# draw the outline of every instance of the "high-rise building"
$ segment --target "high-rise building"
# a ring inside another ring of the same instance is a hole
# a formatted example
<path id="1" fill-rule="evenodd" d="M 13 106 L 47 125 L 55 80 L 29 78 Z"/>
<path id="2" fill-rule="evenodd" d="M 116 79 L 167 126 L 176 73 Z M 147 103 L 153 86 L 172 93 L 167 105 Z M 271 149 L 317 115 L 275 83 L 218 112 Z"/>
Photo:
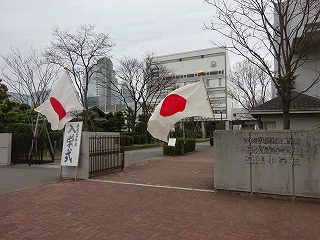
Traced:
<path id="1" fill-rule="evenodd" d="M 109 58 L 105 57 L 100 59 L 99 58 L 97 65 L 93 69 L 90 78 L 88 86 L 88 101 L 90 106 L 94 105 L 98 107 L 104 111 L 109 111 L 117 102 L 117 101 L 114 89 L 118 87 L 118 82 L 115 76 L 115 72 L 113 69 L 113 63 Z"/>

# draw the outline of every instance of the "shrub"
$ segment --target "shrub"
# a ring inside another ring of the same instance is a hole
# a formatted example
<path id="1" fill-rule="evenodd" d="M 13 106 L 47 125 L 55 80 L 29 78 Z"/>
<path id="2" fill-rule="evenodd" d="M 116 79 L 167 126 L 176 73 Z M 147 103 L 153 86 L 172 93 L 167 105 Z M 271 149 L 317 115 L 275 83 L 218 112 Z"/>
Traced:
<path id="1" fill-rule="evenodd" d="M 146 143 L 150 143 L 154 142 L 154 139 L 150 133 L 146 133 L 148 134 L 144 136 L 146 136 Z"/>
<path id="2" fill-rule="evenodd" d="M 166 155 L 172 156 L 177 155 L 181 155 L 185 153 L 194 151 L 195 149 L 196 142 L 195 139 L 186 139 L 178 138 L 180 139 L 176 139 L 176 145 L 174 146 L 166 146 L 168 145 L 163 146 L 163 154 Z M 174 151 L 172 150 L 173 148 L 174 150 Z"/>
<path id="3" fill-rule="evenodd" d="M 170 146 L 167 145 L 163 146 L 163 155 L 168 156 L 173 156 L 177 155 L 176 152 L 176 147 L 174 146 Z"/>
<path id="4" fill-rule="evenodd" d="M 203 136 L 203 132 L 200 130 L 185 130 L 185 134 L 186 138 L 202 138 Z"/>
<path id="5" fill-rule="evenodd" d="M 33 133 L 32 134 L 32 129 L 31 125 L 24 123 L 8 123 L 6 127 L 6 132 L 11 133 L 12 133 L 12 158 L 27 158 L 27 154 L 30 150 L 31 146 Z M 42 147 L 44 146 L 39 146 Z"/>
<path id="6" fill-rule="evenodd" d="M 1 133 L 5 133 L 6 132 L 6 128 L 5 124 L 1 123 L 0 124 L 0 131 Z"/>
<path id="7" fill-rule="evenodd" d="M 142 135 L 135 135 L 133 136 L 134 140 L 134 144 L 141 144 L 142 142 Z"/>
<path id="8" fill-rule="evenodd" d="M 142 144 L 147 143 L 147 135 L 136 135 L 132 136 L 134 137 L 134 144 Z"/>
<path id="9" fill-rule="evenodd" d="M 148 143 L 148 139 L 147 135 L 141 135 L 141 142 L 142 144 L 147 143 Z"/>
<path id="10" fill-rule="evenodd" d="M 56 144 L 57 148 L 62 150 L 63 142 L 63 136 L 64 132 L 62 131 L 59 131 L 55 132 L 50 132 L 49 135 L 53 145 L 55 141 L 57 144 L 57 146 Z"/>
<path id="11" fill-rule="evenodd" d="M 32 127 L 30 124 L 22 123 L 8 123 L 6 127 L 6 132 L 11 133 L 13 137 L 19 137 L 32 138 L 33 134 L 32 131 Z"/>
<path id="12" fill-rule="evenodd" d="M 188 139 L 184 139 L 184 151 L 185 153 L 195 151 L 195 147 L 196 143 L 195 139 L 190 139 L 190 138 Z"/>
<path id="13" fill-rule="evenodd" d="M 133 145 L 134 141 L 134 138 L 131 136 L 126 135 L 122 135 L 121 138 L 121 145 L 125 146 L 129 146 Z"/>
<path id="14" fill-rule="evenodd" d="M 176 141 L 176 146 L 175 144 L 176 151 L 176 155 L 182 155 L 184 152 L 184 141 L 182 140 L 185 140 L 181 138 L 177 138 Z"/>

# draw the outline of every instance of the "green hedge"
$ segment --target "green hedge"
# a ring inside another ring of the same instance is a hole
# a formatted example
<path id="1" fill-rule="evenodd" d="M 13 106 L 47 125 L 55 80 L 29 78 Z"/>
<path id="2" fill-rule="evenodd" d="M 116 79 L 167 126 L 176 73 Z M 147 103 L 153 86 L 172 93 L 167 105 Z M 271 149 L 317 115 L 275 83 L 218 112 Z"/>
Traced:
<path id="1" fill-rule="evenodd" d="M 5 133 L 6 131 L 6 125 L 2 123 L 0 123 L 0 133 Z"/>
<path id="2" fill-rule="evenodd" d="M 147 143 L 147 135 L 136 135 L 132 136 L 134 137 L 134 144 L 142 144 Z"/>
<path id="3" fill-rule="evenodd" d="M 170 146 L 166 145 L 164 146 L 163 147 L 163 155 L 167 156 L 171 156 L 180 155 L 176 153 L 177 148 L 174 146 Z"/>
<path id="4" fill-rule="evenodd" d="M 148 135 L 136 134 L 134 134 L 130 132 L 121 132 L 122 145 L 123 144 L 125 146 L 130 146 L 134 144 L 143 144 L 151 142 L 148 138 Z"/>
<path id="5" fill-rule="evenodd" d="M 134 144 L 134 137 L 127 135 L 121 135 L 121 145 L 124 146 L 130 146 Z"/>
<path id="6" fill-rule="evenodd" d="M 163 154 L 167 156 L 182 155 L 185 153 L 195 151 L 196 140 L 194 139 L 189 138 L 181 139 L 183 138 L 179 138 L 177 139 L 176 140 L 176 145 L 174 146 L 169 146 L 167 145 L 163 146 Z"/>
<path id="7" fill-rule="evenodd" d="M 195 139 L 184 139 L 184 151 L 185 153 L 195 151 L 196 141 Z"/>
<path id="8" fill-rule="evenodd" d="M 30 124 L 22 123 L 10 123 L 6 125 L 5 132 L 10 133 L 12 133 L 13 138 L 15 137 L 19 137 L 32 138 L 33 135 L 32 131 L 32 127 Z"/>
<path id="9" fill-rule="evenodd" d="M 64 131 L 59 131 L 55 132 L 49 132 L 49 135 L 52 143 L 53 145 L 55 141 L 58 144 L 56 145 L 58 149 L 62 150 L 63 142 L 63 137 Z"/>
<path id="10" fill-rule="evenodd" d="M 32 131 L 32 127 L 30 124 L 22 123 L 11 123 L 7 124 L 5 128 L 6 128 L 5 132 L 10 133 L 12 133 L 12 157 L 15 158 L 28 158 L 26 154 L 30 151 L 32 140 L 33 135 Z M 39 144 L 39 149 L 43 149 L 44 147 L 42 143 L 40 146 Z"/>

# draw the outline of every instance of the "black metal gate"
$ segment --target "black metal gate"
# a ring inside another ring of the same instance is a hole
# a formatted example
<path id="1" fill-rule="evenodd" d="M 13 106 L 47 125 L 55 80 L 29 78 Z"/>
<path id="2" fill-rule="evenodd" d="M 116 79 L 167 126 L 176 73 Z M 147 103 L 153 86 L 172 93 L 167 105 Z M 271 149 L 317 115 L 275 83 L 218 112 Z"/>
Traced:
<path id="1" fill-rule="evenodd" d="M 120 143 L 120 136 L 110 136 L 100 135 L 98 136 L 93 136 L 89 137 L 89 177 L 100 175 L 109 172 L 119 169 L 123 170 L 124 166 L 124 147 Z"/>
<path id="2" fill-rule="evenodd" d="M 54 154 L 49 146 L 49 139 L 42 137 L 12 137 L 12 142 L 11 163 L 16 164 L 28 164 L 30 165 L 35 164 L 39 164 L 50 163 L 54 162 Z M 43 154 L 46 152 L 49 152 L 49 156 Z"/>

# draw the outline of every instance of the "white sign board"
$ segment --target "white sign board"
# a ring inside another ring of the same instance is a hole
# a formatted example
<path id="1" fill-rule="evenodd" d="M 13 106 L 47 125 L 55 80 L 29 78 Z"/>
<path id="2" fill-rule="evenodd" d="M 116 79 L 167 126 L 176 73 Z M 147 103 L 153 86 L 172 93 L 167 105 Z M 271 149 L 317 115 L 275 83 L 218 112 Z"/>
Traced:
<path id="1" fill-rule="evenodd" d="M 169 138 L 168 145 L 169 146 L 175 146 L 176 142 L 176 138 Z"/>
<path id="2" fill-rule="evenodd" d="M 81 136 L 82 128 L 82 122 L 70 122 L 65 125 L 65 129 L 63 143 L 63 147 L 61 157 L 61 166 L 78 166 L 78 162 L 80 149 Z"/>

